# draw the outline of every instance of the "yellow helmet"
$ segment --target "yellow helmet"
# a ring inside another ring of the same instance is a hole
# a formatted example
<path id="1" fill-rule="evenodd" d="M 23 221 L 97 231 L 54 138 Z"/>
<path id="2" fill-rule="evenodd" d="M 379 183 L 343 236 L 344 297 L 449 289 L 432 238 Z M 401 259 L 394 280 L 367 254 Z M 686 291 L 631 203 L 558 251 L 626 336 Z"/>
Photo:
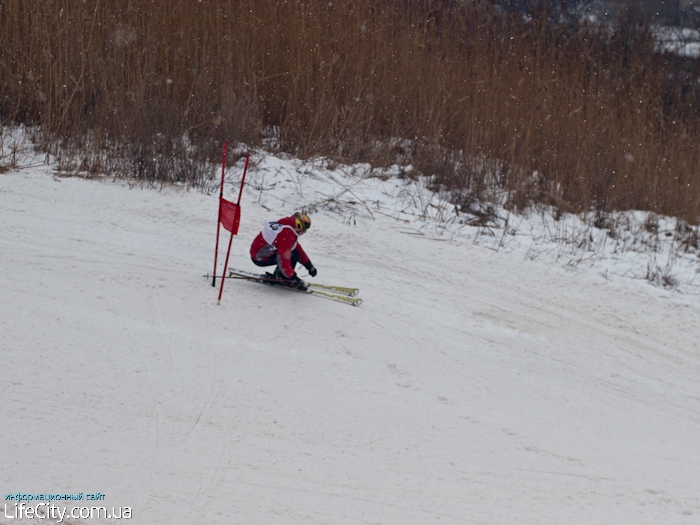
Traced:
<path id="1" fill-rule="evenodd" d="M 308 215 L 298 212 L 294 213 L 295 221 L 295 228 L 298 234 L 303 234 L 308 230 L 311 225 L 311 221 Z"/>

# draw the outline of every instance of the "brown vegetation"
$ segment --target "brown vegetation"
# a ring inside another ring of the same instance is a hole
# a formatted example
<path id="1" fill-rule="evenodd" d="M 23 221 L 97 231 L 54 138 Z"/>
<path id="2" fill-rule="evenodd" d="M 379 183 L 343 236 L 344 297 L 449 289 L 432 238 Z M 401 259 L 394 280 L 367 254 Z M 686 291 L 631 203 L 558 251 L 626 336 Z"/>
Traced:
<path id="1" fill-rule="evenodd" d="M 75 168 L 107 172 L 119 169 L 144 180 L 186 181 L 197 186 L 210 176 L 201 160 L 218 160 L 223 139 L 257 145 L 269 137 L 277 148 L 302 156 L 324 155 L 376 164 L 411 163 L 441 186 L 457 190 L 462 197 L 486 198 L 504 190 L 510 207 L 521 208 L 534 203 L 553 204 L 565 211 L 642 209 L 682 217 L 694 223 L 700 218 L 700 111 L 695 64 L 679 76 L 677 67 L 655 52 L 648 32 L 627 26 L 611 35 L 607 31 L 554 25 L 542 17 L 499 16 L 488 2 L 364 0 L 124 0 L 116 3 L 103 0 L 1 0 L 0 9 L 0 119 L 39 125 L 47 148 L 71 152 Z"/>

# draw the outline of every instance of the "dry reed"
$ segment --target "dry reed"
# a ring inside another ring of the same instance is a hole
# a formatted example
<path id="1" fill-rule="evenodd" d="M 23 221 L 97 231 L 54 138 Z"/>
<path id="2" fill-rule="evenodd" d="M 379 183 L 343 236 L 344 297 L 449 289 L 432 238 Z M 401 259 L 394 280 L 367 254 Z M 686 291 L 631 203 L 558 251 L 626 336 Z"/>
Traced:
<path id="1" fill-rule="evenodd" d="M 648 32 L 628 23 L 614 32 L 553 24 L 544 16 L 521 17 L 498 14 L 488 2 L 361 0 L 119 0 L 1 0 L 0 13 L 0 119 L 40 126 L 46 148 L 74 152 L 72 168 L 108 172 L 118 169 L 143 180 L 202 183 L 211 175 L 202 168 L 202 160 L 217 160 L 223 139 L 259 146 L 267 136 L 279 148 L 301 156 L 324 155 L 376 164 L 411 163 L 440 186 L 468 199 L 505 195 L 510 208 L 521 208 L 537 203 L 552 204 L 564 211 L 641 209 L 681 217 L 695 224 L 700 216 L 700 129 L 696 64 L 686 64 L 683 69 L 655 52 Z"/>

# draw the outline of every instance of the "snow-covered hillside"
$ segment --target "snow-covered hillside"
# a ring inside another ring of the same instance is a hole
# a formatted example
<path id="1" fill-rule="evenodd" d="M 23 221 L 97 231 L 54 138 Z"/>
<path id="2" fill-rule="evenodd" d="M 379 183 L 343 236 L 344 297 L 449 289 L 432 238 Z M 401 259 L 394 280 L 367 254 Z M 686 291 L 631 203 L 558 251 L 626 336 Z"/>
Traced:
<path id="1" fill-rule="evenodd" d="M 696 254 L 675 257 L 677 288 L 656 287 L 643 278 L 650 257 L 597 240 L 602 255 L 594 256 L 554 242 L 542 232 L 570 227 L 558 237 L 575 237 L 583 226 L 549 223 L 545 216 L 515 217 L 490 229 L 453 220 L 449 206 L 418 183 L 392 176 L 366 178 L 362 167 L 331 170 L 309 163 L 255 154 L 244 197 L 241 229 L 233 244 L 230 266 L 255 271 L 247 252 L 264 219 L 285 216 L 306 205 L 314 224 L 302 242 L 319 272 L 314 282 L 360 287 L 364 304 L 357 308 L 254 283 L 228 280 L 221 305 L 216 304 L 217 290 L 202 276 L 212 270 L 218 197 L 172 187 L 158 191 L 120 182 L 55 177 L 49 165 L 0 173 L 0 485 L 4 494 L 106 494 L 101 506 L 132 508 L 131 522 L 143 524 L 631 524 L 697 524 L 700 520 L 700 350 L 698 339 L 700 284 L 695 280 Z M 12 518 L 13 502 L 6 500 L 0 525 L 35 524 L 36 518 Z M 226 194 L 235 200 L 241 169 L 229 170 Z M 64 523 L 116 523 L 115 519 L 64 519 Z M 86 500 L 59 505 L 93 505 Z"/>

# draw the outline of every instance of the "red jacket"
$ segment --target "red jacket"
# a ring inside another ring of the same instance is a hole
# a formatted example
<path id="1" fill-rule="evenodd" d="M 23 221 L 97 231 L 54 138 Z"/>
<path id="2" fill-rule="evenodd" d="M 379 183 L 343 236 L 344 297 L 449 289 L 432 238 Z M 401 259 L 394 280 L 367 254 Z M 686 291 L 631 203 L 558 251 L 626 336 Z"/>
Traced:
<path id="1" fill-rule="evenodd" d="M 266 221 L 266 228 L 256 236 L 251 246 L 250 253 L 252 258 L 260 262 L 268 262 L 273 256 L 276 260 L 278 254 L 280 258 L 280 268 L 287 278 L 292 277 L 295 273 L 291 263 L 292 252 L 296 250 L 298 254 L 298 261 L 303 265 L 307 264 L 311 261 L 298 242 L 299 236 L 295 229 L 295 217 L 291 216 L 275 221 Z"/>

